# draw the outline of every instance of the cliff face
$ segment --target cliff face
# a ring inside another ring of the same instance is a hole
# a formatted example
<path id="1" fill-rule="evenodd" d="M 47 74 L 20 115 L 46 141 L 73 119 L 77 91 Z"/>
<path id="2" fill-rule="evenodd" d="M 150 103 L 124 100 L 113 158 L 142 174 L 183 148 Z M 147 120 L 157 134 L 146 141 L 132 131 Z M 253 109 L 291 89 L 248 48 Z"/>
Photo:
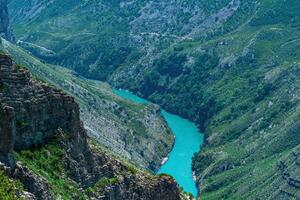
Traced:
<path id="1" fill-rule="evenodd" d="M 0 113 L 0 161 L 5 163 L 8 167 L 0 165 L 0 169 L 5 171 L 7 175 L 22 182 L 24 189 L 33 194 L 28 194 L 28 199 L 52 199 L 63 196 L 68 199 L 80 196 L 85 199 L 162 199 L 181 199 L 180 191 L 174 180 L 169 177 L 156 177 L 130 166 L 103 150 L 99 146 L 89 143 L 79 116 L 79 107 L 72 97 L 39 81 L 33 80 L 27 70 L 21 68 L 14 64 L 9 56 L 0 54 L 0 102 L 1 106 Z M 66 182 L 74 187 L 58 189 L 62 186 L 50 181 L 49 174 L 54 174 L 56 182 Z M 15 157 L 12 150 L 16 151 Z M 14 160 L 21 160 L 21 163 Z M 50 162 L 55 159 L 55 163 Z"/>
<path id="2" fill-rule="evenodd" d="M 39 147 L 45 145 L 51 139 L 58 134 L 69 133 L 70 140 L 64 148 L 68 148 L 68 155 L 66 155 L 66 162 L 73 163 L 70 168 L 72 171 L 72 178 L 82 184 L 89 184 L 99 177 L 99 172 L 95 171 L 97 168 L 87 144 L 85 131 L 79 117 L 79 109 L 78 105 L 73 98 L 58 90 L 38 81 L 33 80 L 27 70 L 13 64 L 11 58 L 6 55 L 0 55 L 0 93 L 1 115 L 0 134 L 1 138 L 0 155 L 0 161 L 11 167 L 14 176 L 21 179 L 25 186 L 29 191 L 37 194 L 41 193 L 39 186 L 48 184 L 38 184 L 35 182 L 41 182 L 38 177 L 28 170 L 15 162 L 12 153 L 14 149 L 18 151 L 25 149 L 30 149 Z M 45 199 L 50 198 L 52 195 L 46 195 Z M 83 157 L 79 164 L 78 157 Z M 94 177 L 90 176 L 93 172 Z M 32 187 L 34 185 L 38 186 Z"/>
<path id="3" fill-rule="evenodd" d="M 2 109 L 4 119 L 2 131 L 4 135 L 8 138 L 6 144 L 14 142 L 14 148 L 18 150 L 28 148 L 45 144 L 55 133 L 59 128 L 74 135 L 80 135 L 83 131 L 82 125 L 79 118 L 79 109 L 73 98 L 58 90 L 50 87 L 40 82 L 32 80 L 28 71 L 24 69 L 18 69 L 18 65 L 13 65 L 11 58 L 3 54 L 0 58 L 1 67 L 0 70 L 0 83 L 1 87 L 0 96 L 0 101 Z"/>

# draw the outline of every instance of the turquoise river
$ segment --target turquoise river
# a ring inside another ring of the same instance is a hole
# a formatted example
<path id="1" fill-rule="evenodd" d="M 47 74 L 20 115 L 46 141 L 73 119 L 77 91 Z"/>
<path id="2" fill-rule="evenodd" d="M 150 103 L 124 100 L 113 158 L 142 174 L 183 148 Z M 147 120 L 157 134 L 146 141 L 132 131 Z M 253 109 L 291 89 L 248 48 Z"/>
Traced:
<path id="1" fill-rule="evenodd" d="M 169 155 L 168 159 L 158 172 L 158 174 L 164 173 L 173 176 L 175 179 L 184 190 L 185 191 L 191 193 L 195 196 L 197 196 L 197 188 L 195 182 L 193 178 L 192 167 L 192 158 L 194 154 L 199 151 L 201 146 L 203 142 L 203 136 L 198 129 L 194 123 L 190 121 L 175 115 L 169 113 L 163 110 L 161 112 L 176 138 L 174 146 L 172 150 Z M 150 102 L 147 100 L 139 97 L 128 91 L 124 90 L 116 90 L 115 88 L 114 93 L 119 96 L 137 103 L 145 104 Z"/>

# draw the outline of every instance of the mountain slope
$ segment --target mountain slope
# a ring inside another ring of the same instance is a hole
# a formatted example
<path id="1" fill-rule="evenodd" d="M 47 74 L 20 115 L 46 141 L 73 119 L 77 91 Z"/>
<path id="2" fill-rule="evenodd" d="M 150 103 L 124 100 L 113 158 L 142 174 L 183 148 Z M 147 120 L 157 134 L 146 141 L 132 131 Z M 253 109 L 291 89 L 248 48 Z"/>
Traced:
<path id="1" fill-rule="evenodd" d="M 0 45 L 1 49 L 9 52 L 18 62 L 27 67 L 36 77 L 63 89 L 73 95 L 80 104 L 82 117 L 89 135 L 110 149 L 148 169 L 157 171 L 162 161 L 169 153 L 173 145 L 174 139 L 173 135 L 167 126 L 156 105 L 140 105 L 122 99 L 113 94 L 109 86 L 101 82 L 89 80 L 75 76 L 72 72 L 58 66 L 49 65 L 41 62 L 20 48 L 4 40 L 2 45 Z"/>
<path id="2" fill-rule="evenodd" d="M 0 127 L 1 144 L 0 149 L 0 159 L 6 166 L 1 165 L 1 180 L 8 181 L 2 173 L 3 169 L 7 176 L 20 181 L 27 193 L 23 192 L 26 199 L 110 199 L 182 199 L 178 186 L 171 177 L 163 176 L 158 177 L 137 168 L 123 160 L 108 153 L 99 146 L 88 139 L 79 115 L 79 106 L 71 96 L 42 82 L 32 79 L 28 71 L 12 63 L 10 56 L 0 53 L 0 82 L 1 86 L 0 95 L 0 116 L 1 120 Z M 5 195 L 11 199 L 22 199 L 22 185 L 12 181 L 9 185 L 2 182 L 0 191 L 11 188 L 15 185 L 15 189 Z"/>
<path id="3" fill-rule="evenodd" d="M 250 199 L 257 198 L 266 199 L 299 198 L 299 111 L 300 31 L 299 16 L 300 5 L 298 1 L 263 0 L 259 1 L 242 0 L 230 1 L 179 1 L 116 1 L 109 3 L 102 1 L 98 4 L 94 1 L 76 1 L 65 9 L 54 3 L 49 8 L 45 7 L 42 14 L 28 15 L 24 18 L 24 10 L 30 10 L 31 5 L 17 5 L 13 2 L 9 5 L 14 17 L 13 24 L 21 45 L 47 61 L 64 65 L 87 77 L 106 80 L 114 86 L 129 89 L 161 105 L 169 111 L 194 120 L 206 133 L 206 144 L 202 152 L 195 156 L 193 165 L 201 193 L 203 199 L 229 199 L 242 197 Z M 51 54 L 44 53 L 43 48 L 51 50 Z M 58 9 L 58 14 L 52 11 Z M 88 19 L 88 26 L 84 23 Z M 103 48 L 108 45 L 112 48 Z"/>
<path id="4" fill-rule="evenodd" d="M 18 1 L 11 1 L 9 5 L 14 31 L 20 41 L 19 42 L 22 46 L 30 50 L 36 55 L 50 62 L 75 69 L 78 72 L 87 77 L 102 80 L 107 80 L 112 72 L 121 67 L 149 63 L 162 50 L 174 43 L 189 38 L 195 38 L 198 33 L 197 27 L 200 26 L 204 29 L 212 27 L 220 21 L 213 19 L 217 17 L 221 20 L 226 19 L 232 15 L 234 11 L 239 5 L 239 0 L 231 1 L 223 0 L 216 3 L 212 1 L 207 5 L 206 1 L 155 1 L 151 2 L 145 1 L 95 1 L 91 0 L 87 1 L 80 0 L 72 1 L 41 1 L 31 0 L 21 3 Z M 221 8 L 223 10 L 213 18 L 210 13 Z"/>

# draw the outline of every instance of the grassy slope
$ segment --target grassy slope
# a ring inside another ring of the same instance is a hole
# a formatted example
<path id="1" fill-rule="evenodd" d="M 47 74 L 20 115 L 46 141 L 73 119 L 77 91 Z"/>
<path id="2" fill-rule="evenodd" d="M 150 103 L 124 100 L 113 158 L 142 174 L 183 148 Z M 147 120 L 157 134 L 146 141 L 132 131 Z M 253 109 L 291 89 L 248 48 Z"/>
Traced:
<path id="1" fill-rule="evenodd" d="M 54 63 L 58 63 L 61 65 L 71 67 L 82 74 L 93 78 L 97 77 L 101 80 L 105 80 L 108 74 L 110 74 L 117 66 L 121 64 L 124 60 L 135 49 L 127 46 L 128 38 L 128 32 L 127 28 L 128 23 L 126 11 L 119 13 L 118 2 L 92 1 L 84 2 L 80 0 L 77 1 L 70 0 L 62 2 L 54 2 L 45 10 L 41 13 L 31 22 L 28 20 L 25 26 L 14 28 L 15 34 L 19 36 L 25 34 L 21 39 L 31 42 L 55 51 L 55 55 L 41 54 L 45 59 Z M 21 8 L 27 7 L 28 5 L 22 5 L 17 1 L 9 3 L 13 10 L 12 16 L 16 15 L 14 11 L 19 12 Z M 38 55 L 40 50 L 30 45 L 25 46 Z M 29 30 L 35 30 L 32 40 L 27 40 L 27 36 L 33 33 Z M 43 38 L 41 43 L 35 40 L 39 38 Z M 87 65 L 92 67 L 88 72 L 86 69 Z M 142 1 L 137 4 L 137 8 L 144 2 Z M 97 60 L 100 55 L 101 59 Z M 135 12 L 134 8 L 131 12 Z M 61 24 L 56 22 L 63 22 Z"/>
<path id="2" fill-rule="evenodd" d="M 296 199 L 300 197 L 299 189 L 288 184 L 278 169 L 279 161 L 288 162 L 289 172 L 298 172 L 300 167 L 295 164 L 294 152 L 299 152 L 300 143 L 299 136 L 300 105 L 299 100 L 300 55 L 299 48 L 299 24 L 288 25 L 279 23 L 282 19 L 270 18 L 257 14 L 256 19 L 252 21 L 252 26 L 247 25 L 234 33 L 228 34 L 212 42 L 206 46 L 211 47 L 221 42 L 227 42 L 227 47 L 213 47 L 221 56 L 242 54 L 239 60 L 231 66 L 224 74 L 222 78 L 216 81 L 205 89 L 214 100 L 219 108 L 217 112 L 213 113 L 206 127 L 207 144 L 203 151 L 194 158 L 194 169 L 199 176 L 199 181 L 202 193 L 202 199 L 269 199 L 292 198 Z M 284 13 L 278 6 L 282 6 L 277 2 L 273 2 L 277 7 L 269 9 L 280 13 Z M 270 2 L 264 1 L 261 6 L 269 6 Z M 293 177 L 299 180 L 299 174 Z M 297 5 L 290 4 L 289 10 L 292 7 Z M 264 24 L 255 26 L 258 22 Z M 285 192 L 291 196 L 284 196 Z M 287 9 L 283 5 L 282 9 Z M 292 13 L 292 9 L 287 12 Z M 291 19 L 286 19 L 289 23 Z M 247 45 L 242 45 L 243 41 Z"/>
<path id="3" fill-rule="evenodd" d="M 60 195 L 62 199 L 71 199 L 75 194 L 79 196 L 79 199 L 84 199 L 82 192 L 79 191 L 80 186 L 73 181 L 68 177 L 68 172 L 65 170 L 62 159 L 65 154 L 64 149 L 61 148 L 57 143 L 53 141 L 41 148 L 33 150 L 24 150 L 15 154 L 17 160 L 20 161 L 33 172 L 39 176 L 44 178 L 50 186 L 51 191 L 53 192 L 56 198 Z"/>

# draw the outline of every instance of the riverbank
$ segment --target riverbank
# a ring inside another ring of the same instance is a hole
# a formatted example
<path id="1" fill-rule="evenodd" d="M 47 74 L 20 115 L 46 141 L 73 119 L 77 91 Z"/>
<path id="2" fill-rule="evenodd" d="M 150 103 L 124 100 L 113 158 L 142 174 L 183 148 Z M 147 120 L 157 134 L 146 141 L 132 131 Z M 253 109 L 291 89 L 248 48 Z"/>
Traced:
<path id="1" fill-rule="evenodd" d="M 203 142 L 203 134 L 200 132 L 195 123 L 192 122 L 177 115 L 171 114 L 165 111 L 166 110 L 161 110 L 161 114 L 165 119 L 168 125 L 172 131 L 175 137 L 175 143 L 172 150 L 169 155 L 168 158 L 163 160 L 162 166 L 158 172 L 158 174 L 168 174 L 174 177 L 174 178 L 183 189 L 184 191 L 192 194 L 197 197 L 198 191 L 196 185 L 194 174 L 192 171 L 192 159 L 194 154 L 200 151 L 200 148 Z M 124 98 L 135 102 L 144 104 L 152 102 L 137 96 L 130 92 L 125 90 L 114 90 L 114 93 Z"/>

